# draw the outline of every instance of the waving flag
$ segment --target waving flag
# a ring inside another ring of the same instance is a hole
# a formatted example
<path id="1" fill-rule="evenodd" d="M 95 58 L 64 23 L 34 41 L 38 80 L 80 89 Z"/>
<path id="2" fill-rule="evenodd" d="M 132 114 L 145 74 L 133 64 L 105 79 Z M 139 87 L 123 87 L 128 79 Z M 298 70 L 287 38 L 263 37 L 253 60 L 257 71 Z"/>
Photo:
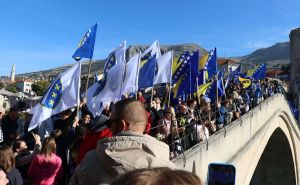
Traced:
<path id="1" fill-rule="evenodd" d="M 172 83 L 175 84 L 186 72 L 189 75 L 195 80 L 198 75 L 199 75 L 197 65 L 198 67 L 199 55 L 199 50 L 195 51 L 197 52 L 185 52 L 179 59 L 179 63 L 180 63 L 177 69 L 173 75 L 172 79 Z"/>
<path id="2" fill-rule="evenodd" d="M 91 113 L 95 116 L 99 116 L 104 108 L 104 104 L 108 102 L 112 102 L 120 99 L 121 96 L 122 84 L 124 78 L 125 64 L 126 63 L 125 58 L 126 44 L 125 42 L 111 53 L 106 61 L 103 79 L 98 82 L 94 84 L 88 89 L 87 94 L 87 106 Z"/>
<path id="3" fill-rule="evenodd" d="M 251 83 L 251 79 L 239 77 L 240 78 L 238 78 L 241 83 L 242 83 L 244 89 L 245 88 L 249 88 L 247 87 L 251 86 L 252 82 Z"/>
<path id="4" fill-rule="evenodd" d="M 143 88 L 152 87 L 153 85 L 154 78 L 155 74 L 156 66 L 156 55 L 153 56 L 147 60 L 141 61 L 140 65 L 138 81 L 138 87 L 139 89 Z"/>
<path id="5" fill-rule="evenodd" d="M 78 62 L 71 68 L 58 76 L 48 88 L 47 92 L 42 99 L 41 102 L 31 109 L 30 113 L 34 115 L 33 116 L 28 129 L 29 131 L 33 129 L 46 119 L 52 116 L 70 108 L 77 106 L 80 100 L 79 95 L 79 84 L 81 68 L 81 63 Z"/>
<path id="6" fill-rule="evenodd" d="M 173 55 L 172 51 L 169 51 L 157 59 L 157 73 L 154 78 L 154 85 L 163 83 L 170 82 L 172 73 L 172 55 Z"/>
<path id="7" fill-rule="evenodd" d="M 180 78 L 172 89 L 173 98 L 176 98 L 184 95 L 189 94 L 190 90 L 189 83 L 189 76 L 186 72 L 184 75 L 180 77 Z"/>
<path id="8" fill-rule="evenodd" d="M 211 85 L 213 83 L 211 82 L 207 83 L 206 83 L 199 86 L 197 92 L 198 95 L 203 95 L 201 94 L 205 95 L 206 93 L 206 92 Z M 196 96 L 196 93 L 195 94 Z"/>
<path id="9" fill-rule="evenodd" d="M 257 67 L 253 69 L 255 70 L 251 70 L 251 74 L 250 72 L 249 77 L 251 77 L 256 80 L 266 78 L 266 64 L 262 64 Z"/>
<path id="10" fill-rule="evenodd" d="M 140 53 L 138 53 L 131 58 L 130 58 L 126 65 L 125 76 L 124 81 L 123 79 L 122 93 L 120 94 L 125 95 L 126 93 L 130 93 L 135 92 L 138 90 L 138 70 L 140 58 Z"/>
<path id="11" fill-rule="evenodd" d="M 187 51 L 183 54 L 182 54 L 178 60 L 177 64 L 176 65 L 172 70 L 172 74 L 173 74 L 172 78 L 172 82 L 173 84 L 177 82 L 188 69 L 189 66 L 187 60 L 185 59 L 189 56 L 189 52 Z"/>
<path id="12" fill-rule="evenodd" d="M 199 66 L 199 70 L 203 70 L 207 71 L 208 75 L 208 78 L 212 78 L 217 72 L 217 55 L 216 48 L 215 48 L 209 52 L 209 53 L 205 55 L 200 59 Z"/>
<path id="13" fill-rule="evenodd" d="M 207 90 L 205 93 L 205 95 L 211 99 L 213 101 L 215 101 L 217 97 L 216 96 L 218 90 L 218 97 L 224 96 L 225 94 L 225 90 L 221 80 L 214 80 L 212 83 L 212 84 Z"/>
<path id="14" fill-rule="evenodd" d="M 151 58 L 152 56 L 156 55 L 156 59 L 158 59 L 161 55 L 160 47 L 159 45 L 159 41 L 157 40 L 155 40 L 153 44 L 146 50 L 142 53 L 141 57 L 141 61 L 147 60 Z"/>
<path id="15" fill-rule="evenodd" d="M 73 55 L 72 58 L 73 58 L 77 61 L 78 61 L 82 58 L 87 58 L 92 59 L 93 55 L 94 48 L 96 36 L 97 28 L 97 22 L 94 26 L 89 29 L 80 41 L 77 49 Z"/>

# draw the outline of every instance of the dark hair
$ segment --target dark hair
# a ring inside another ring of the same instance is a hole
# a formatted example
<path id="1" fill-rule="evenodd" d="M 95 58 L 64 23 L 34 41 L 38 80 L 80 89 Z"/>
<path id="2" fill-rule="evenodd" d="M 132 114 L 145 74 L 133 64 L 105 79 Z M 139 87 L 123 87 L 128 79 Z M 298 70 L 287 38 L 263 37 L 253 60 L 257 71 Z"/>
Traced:
<path id="1" fill-rule="evenodd" d="M 51 156 L 51 154 L 56 153 L 56 146 L 55 139 L 52 137 L 50 136 L 46 138 L 43 143 L 41 150 L 41 154 L 44 154 L 47 158 Z"/>
<path id="2" fill-rule="evenodd" d="M 4 170 L 4 171 L 8 172 L 12 171 L 10 170 L 15 167 L 15 158 L 14 158 L 12 149 L 8 146 L 4 146 L 0 147 L 0 166 L 2 166 Z"/>
<path id="3" fill-rule="evenodd" d="M 203 185 L 203 184 L 199 177 L 196 175 L 192 173 L 186 171 L 180 170 L 172 170 L 168 168 L 164 167 L 158 167 L 160 168 L 139 169 L 128 172 L 124 174 L 110 184 L 113 185 L 138 185 L 142 184 L 153 185 L 183 185 L 181 184 L 188 185 Z"/>
<path id="4" fill-rule="evenodd" d="M 51 133 L 51 138 L 52 136 L 55 140 L 56 139 L 62 135 L 62 131 L 59 129 L 53 129 L 55 130 Z"/>
<path id="5" fill-rule="evenodd" d="M 19 146 L 23 143 L 21 142 L 25 142 L 19 139 L 18 139 L 14 141 L 13 140 L 12 147 L 13 152 L 17 152 L 17 149 L 21 147 Z"/>
<path id="6" fill-rule="evenodd" d="M 122 118 L 126 119 L 127 122 L 128 120 L 130 124 L 141 123 L 143 123 L 145 127 L 148 120 L 147 114 L 145 109 L 144 104 L 137 100 L 131 99 L 126 99 L 118 102 L 114 105 L 113 111 L 116 113 Z"/>

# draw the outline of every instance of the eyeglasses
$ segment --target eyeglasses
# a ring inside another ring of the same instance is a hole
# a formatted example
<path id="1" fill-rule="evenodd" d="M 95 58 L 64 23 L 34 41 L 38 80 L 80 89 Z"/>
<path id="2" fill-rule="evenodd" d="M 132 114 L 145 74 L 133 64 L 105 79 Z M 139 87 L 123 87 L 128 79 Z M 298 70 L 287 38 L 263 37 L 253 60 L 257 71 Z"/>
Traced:
<path id="1" fill-rule="evenodd" d="M 113 122 L 116 122 L 121 120 L 123 119 L 110 119 L 106 121 L 106 126 L 109 128 L 111 128 Z"/>

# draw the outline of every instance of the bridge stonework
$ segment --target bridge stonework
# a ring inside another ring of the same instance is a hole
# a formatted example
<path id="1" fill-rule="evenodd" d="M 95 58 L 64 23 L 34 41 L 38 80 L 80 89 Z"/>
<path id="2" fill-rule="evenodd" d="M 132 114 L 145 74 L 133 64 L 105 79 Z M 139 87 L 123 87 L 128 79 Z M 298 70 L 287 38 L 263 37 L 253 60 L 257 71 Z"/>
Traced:
<path id="1" fill-rule="evenodd" d="M 182 154 L 173 160 L 177 167 L 189 171 L 195 171 L 201 178 L 204 182 L 206 180 L 208 165 L 213 162 L 222 163 L 232 163 L 236 168 L 236 185 L 261 184 L 299 184 L 300 141 L 300 132 L 297 123 L 290 110 L 288 104 L 283 95 L 277 94 L 269 98 L 252 110 L 226 127 L 226 131 L 222 129 L 208 139 L 208 147 L 205 141 L 201 142 L 185 152 L 185 158 Z"/>
<path id="2" fill-rule="evenodd" d="M 291 30 L 289 37 L 290 37 L 290 90 L 292 97 L 294 101 L 298 106 L 298 110 L 300 107 L 300 28 L 296 28 L 296 29 Z M 299 122 L 300 120 L 300 118 L 296 118 L 298 119 Z"/>

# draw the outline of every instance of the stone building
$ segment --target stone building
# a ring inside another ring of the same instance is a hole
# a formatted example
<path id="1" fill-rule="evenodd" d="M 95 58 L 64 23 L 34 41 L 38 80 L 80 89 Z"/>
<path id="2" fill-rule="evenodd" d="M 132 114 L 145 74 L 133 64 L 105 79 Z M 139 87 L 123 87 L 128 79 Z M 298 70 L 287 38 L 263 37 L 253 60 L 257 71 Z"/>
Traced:
<path id="1" fill-rule="evenodd" d="M 300 28 L 295 28 L 297 29 L 292 30 L 290 34 L 290 91 L 294 102 L 298 104 L 298 110 L 300 110 Z M 298 121 L 300 120 L 299 118 Z"/>

